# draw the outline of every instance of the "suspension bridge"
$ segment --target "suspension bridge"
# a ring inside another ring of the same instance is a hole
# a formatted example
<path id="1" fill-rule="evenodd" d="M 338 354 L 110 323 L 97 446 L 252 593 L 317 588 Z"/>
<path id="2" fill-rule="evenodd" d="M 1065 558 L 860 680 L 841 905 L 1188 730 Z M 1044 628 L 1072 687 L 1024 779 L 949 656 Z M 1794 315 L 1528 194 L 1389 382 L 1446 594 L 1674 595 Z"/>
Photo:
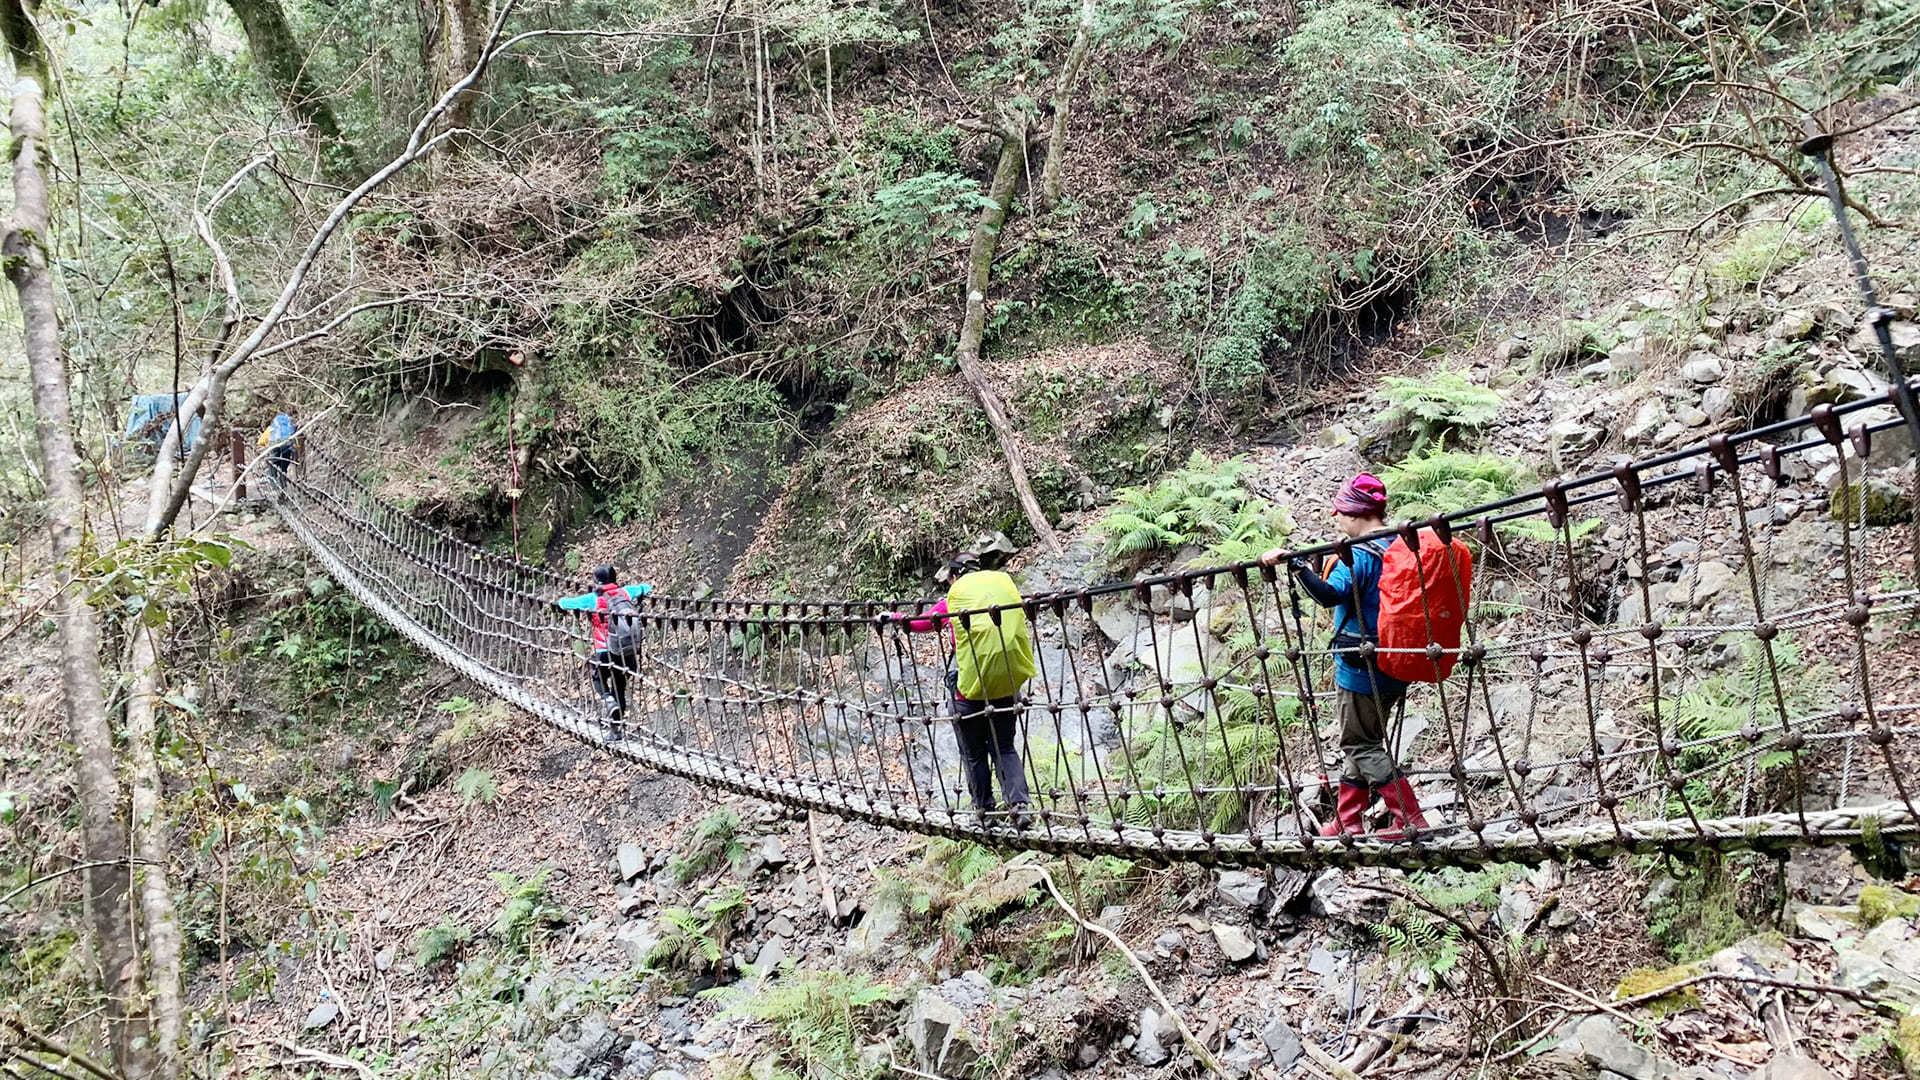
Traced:
<path id="1" fill-rule="evenodd" d="M 341 458 L 311 448 L 278 502 L 284 521 L 343 587 L 395 629 L 502 700 L 604 752 L 708 786 L 896 828 L 1017 848 L 1228 864 L 1432 864 L 1595 857 L 1622 851 L 1866 843 L 1916 831 L 1920 776 L 1920 591 L 1902 563 L 1913 522 L 1884 522 L 1887 463 L 1913 460 L 1908 432 L 1893 409 L 1899 385 L 1886 394 L 1547 485 L 1535 491 L 1417 524 L 1474 546 L 1478 561 L 1457 668 L 1445 683 L 1415 686 L 1394 726 L 1394 749 L 1427 803 L 1428 828 L 1406 836 L 1318 836 L 1319 808 L 1338 749 L 1330 739 L 1332 651 L 1284 571 L 1246 562 L 1025 597 L 1038 666 L 1022 697 L 1018 738 L 1034 801 L 1026 813 L 974 812 L 960 789 L 957 749 L 946 719 L 948 635 L 904 633 L 885 613 L 924 611 L 926 601 L 785 602 L 647 596 L 642 602 L 626 717 L 613 728 L 589 679 L 586 617 L 555 605 L 581 582 L 482 550 L 383 501 Z M 1345 557 L 1350 541 L 1294 551 L 1301 558 Z"/>

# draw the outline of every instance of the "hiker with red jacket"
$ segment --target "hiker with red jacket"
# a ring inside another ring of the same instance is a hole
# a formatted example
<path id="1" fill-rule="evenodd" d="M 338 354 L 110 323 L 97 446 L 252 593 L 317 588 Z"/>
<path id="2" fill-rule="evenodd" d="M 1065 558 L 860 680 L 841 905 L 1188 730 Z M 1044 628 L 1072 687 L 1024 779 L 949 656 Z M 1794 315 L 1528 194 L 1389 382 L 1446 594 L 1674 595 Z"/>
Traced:
<path id="1" fill-rule="evenodd" d="M 618 585 L 615 568 L 603 563 L 594 570 L 594 590 L 584 594 L 562 598 L 556 603 L 560 610 L 589 612 L 592 650 L 587 660 L 587 669 L 595 691 L 600 695 L 610 725 L 616 733 L 627 710 L 627 678 L 637 672 L 640 633 L 637 600 L 649 594 L 654 588 L 649 584 Z"/>
<path id="2" fill-rule="evenodd" d="M 1407 684 L 1380 671 L 1373 654 L 1354 652 L 1366 644 L 1377 644 L 1381 578 L 1386 550 L 1393 541 L 1377 539 L 1351 545 L 1351 564 L 1338 559 L 1324 577 L 1303 559 L 1293 558 L 1288 567 L 1311 598 L 1334 613 L 1335 684 L 1344 766 L 1336 801 L 1336 817 L 1320 830 L 1323 837 L 1366 832 L 1363 816 L 1376 791 L 1381 796 L 1399 832 L 1428 829 L 1413 788 L 1401 772 L 1388 746 L 1392 713 L 1405 695 Z M 1363 472 L 1345 483 L 1333 500 L 1332 517 L 1339 531 L 1351 540 L 1385 529 L 1387 494 L 1381 479 Z M 1262 555 L 1263 564 L 1274 565 L 1287 554 L 1280 548 Z"/>

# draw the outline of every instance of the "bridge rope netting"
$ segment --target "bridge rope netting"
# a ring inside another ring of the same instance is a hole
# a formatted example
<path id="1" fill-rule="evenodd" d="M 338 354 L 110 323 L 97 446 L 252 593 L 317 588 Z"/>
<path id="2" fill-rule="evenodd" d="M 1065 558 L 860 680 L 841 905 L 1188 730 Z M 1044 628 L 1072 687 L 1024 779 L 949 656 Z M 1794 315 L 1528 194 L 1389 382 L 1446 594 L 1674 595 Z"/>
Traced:
<path id="1" fill-rule="evenodd" d="M 1242 864 L 1426 864 L 1567 858 L 1682 847 L 1772 847 L 1859 842 L 1915 830 L 1920 789 L 1920 594 L 1900 562 L 1911 523 L 1883 524 L 1886 467 L 1913 458 L 1890 393 L 1778 423 L 1421 523 L 1476 550 L 1465 635 L 1450 679 L 1413 688 L 1392 726 L 1393 749 L 1426 803 L 1428 828 L 1403 836 L 1319 837 L 1317 810 L 1340 748 L 1331 734 L 1333 651 L 1286 570 L 1242 563 L 1024 598 L 1037 664 L 1021 698 L 1016 738 L 1033 797 L 1027 813 L 975 812 L 961 790 L 958 748 L 946 717 L 949 634 L 909 634 L 885 612 L 924 610 L 925 601 L 796 602 L 644 597 L 638 627 L 624 723 L 612 727 L 589 676 L 587 619 L 554 603 L 581 582 L 481 550 L 386 503 L 340 458 L 310 447 L 278 503 L 285 522 L 345 588 L 393 627 L 497 696 L 576 738 L 647 767 L 772 801 L 913 831 L 1051 851 Z M 1295 551 L 1301 558 L 1348 557 L 1346 542 Z M 1001 608 L 950 617 L 998 621 Z"/>

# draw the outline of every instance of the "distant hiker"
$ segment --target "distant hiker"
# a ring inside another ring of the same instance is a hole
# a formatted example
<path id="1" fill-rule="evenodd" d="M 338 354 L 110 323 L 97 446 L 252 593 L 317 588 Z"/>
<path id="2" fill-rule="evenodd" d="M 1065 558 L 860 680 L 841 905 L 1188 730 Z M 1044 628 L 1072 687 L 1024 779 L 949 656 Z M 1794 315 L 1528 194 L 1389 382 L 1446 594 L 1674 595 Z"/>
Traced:
<path id="1" fill-rule="evenodd" d="M 1399 831 L 1428 828 L 1411 784 L 1401 773 L 1388 745 L 1391 716 L 1405 695 L 1407 684 L 1379 670 L 1373 655 L 1352 651 L 1377 642 L 1383 558 L 1391 542 L 1375 539 L 1351 546 L 1351 565 L 1336 558 L 1325 578 L 1301 558 L 1290 559 L 1289 568 L 1315 602 L 1334 611 L 1335 684 L 1344 766 L 1336 801 L 1335 818 L 1320 831 L 1323 837 L 1366 832 L 1363 816 L 1375 792 L 1380 794 Z M 1383 482 L 1364 472 L 1345 483 L 1333 500 L 1332 516 L 1338 531 L 1351 540 L 1385 529 L 1387 495 Z M 1277 548 L 1261 556 L 1263 564 L 1274 565 L 1287 555 Z"/>
<path id="2" fill-rule="evenodd" d="M 257 446 L 268 449 L 268 463 L 269 479 L 276 492 L 284 490 L 287 471 L 294 458 L 297 430 L 290 409 L 278 413 L 258 437 Z"/>
<path id="3" fill-rule="evenodd" d="M 629 675 L 636 675 L 641 637 L 637 600 L 651 593 L 651 584 L 638 583 L 622 586 L 618 584 L 616 571 L 611 565 L 601 564 L 594 569 L 594 589 L 585 594 L 563 598 L 556 603 L 561 610 L 589 612 L 592 651 L 585 664 L 594 689 L 599 695 L 610 726 L 616 735 L 627 712 L 627 684 Z"/>
<path id="4" fill-rule="evenodd" d="M 964 778 L 975 809 L 983 815 L 996 810 L 992 779 L 997 772 L 1001 792 L 1019 826 L 1031 799 L 1017 743 L 1021 688 L 1036 672 L 1030 629 L 1016 584 L 1007 573 L 980 569 L 977 556 L 969 554 L 956 557 L 949 565 L 950 590 L 938 604 L 917 617 L 892 612 L 884 617 L 920 634 L 949 628 L 953 644 L 953 660 L 947 674 L 950 705 Z"/>

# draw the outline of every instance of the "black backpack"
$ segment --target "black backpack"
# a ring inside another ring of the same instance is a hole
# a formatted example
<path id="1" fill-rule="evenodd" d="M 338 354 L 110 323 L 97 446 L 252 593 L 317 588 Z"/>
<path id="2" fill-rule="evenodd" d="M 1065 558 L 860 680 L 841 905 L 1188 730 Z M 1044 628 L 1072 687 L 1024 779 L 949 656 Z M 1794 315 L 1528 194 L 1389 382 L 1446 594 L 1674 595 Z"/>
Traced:
<path id="1" fill-rule="evenodd" d="M 639 649 L 641 634 L 638 605 L 622 587 L 608 593 L 606 615 L 608 622 L 606 652 L 622 657 L 634 657 Z"/>

